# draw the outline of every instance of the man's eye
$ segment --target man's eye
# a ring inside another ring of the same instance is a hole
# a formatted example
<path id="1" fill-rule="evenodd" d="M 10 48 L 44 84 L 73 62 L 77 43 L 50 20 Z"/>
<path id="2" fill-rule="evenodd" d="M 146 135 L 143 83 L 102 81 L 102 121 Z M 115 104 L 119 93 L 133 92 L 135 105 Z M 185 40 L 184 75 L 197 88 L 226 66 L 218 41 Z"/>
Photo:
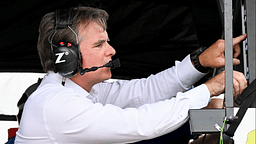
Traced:
<path id="1" fill-rule="evenodd" d="M 101 47 L 102 45 L 103 44 L 99 44 L 94 47 Z"/>

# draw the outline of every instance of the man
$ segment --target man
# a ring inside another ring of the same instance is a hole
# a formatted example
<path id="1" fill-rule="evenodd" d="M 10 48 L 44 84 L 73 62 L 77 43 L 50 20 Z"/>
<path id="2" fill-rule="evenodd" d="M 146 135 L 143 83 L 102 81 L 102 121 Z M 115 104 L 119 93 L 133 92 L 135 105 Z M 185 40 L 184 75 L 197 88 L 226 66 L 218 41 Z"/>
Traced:
<path id="1" fill-rule="evenodd" d="M 111 78 L 111 70 L 107 65 L 116 52 L 108 43 L 109 38 L 106 29 L 106 22 L 108 18 L 108 14 L 103 10 L 87 7 L 80 7 L 65 11 L 69 17 L 65 20 L 59 20 L 59 16 L 63 17 L 63 11 L 58 11 L 45 15 L 41 22 L 39 30 L 38 50 L 44 70 L 48 72 L 35 92 L 31 94 L 25 105 L 20 125 L 16 138 L 16 143 L 58 143 L 62 144 L 69 143 L 107 143 L 111 144 L 116 143 L 130 143 L 158 137 L 171 132 L 177 129 L 188 121 L 188 109 L 199 109 L 208 105 L 210 97 L 223 93 L 224 89 L 224 71 L 204 84 L 190 90 L 191 86 L 206 74 L 197 70 L 207 71 L 209 67 L 214 68 L 224 66 L 224 43 L 221 39 L 214 44 L 201 54 L 195 54 L 193 58 L 189 55 L 181 62 L 176 61 L 175 66 L 145 79 L 136 79 L 128 81 L 121 80 L 113 83 L 106 83 L 102 81 Z M 78 53 L 82 52 L 78 62 L 78 68 L 67 73 L 59 72 L 56 69 L 60 63 L 64 63 L 64 52 L 54 53 L 58 47 L 62 47 L 63 43 L 69 43 L 64 46 L 67 47 L 79 44 Z M 242 74 L 234 71 L 234 94 L 237 95 L 246 87 L 246 80 Z M 234 64 L 240 63 L 236 58 L 239 53 L 239 48 L 237 44 L 247 36 L 243 35 L 234 39 Z M 57 28 L 62 23 L 70 23 L 70 17 L 74 21 L 65 28 Z M 93 67 L 99 67 L 89 72 L 83 73 Z"/>

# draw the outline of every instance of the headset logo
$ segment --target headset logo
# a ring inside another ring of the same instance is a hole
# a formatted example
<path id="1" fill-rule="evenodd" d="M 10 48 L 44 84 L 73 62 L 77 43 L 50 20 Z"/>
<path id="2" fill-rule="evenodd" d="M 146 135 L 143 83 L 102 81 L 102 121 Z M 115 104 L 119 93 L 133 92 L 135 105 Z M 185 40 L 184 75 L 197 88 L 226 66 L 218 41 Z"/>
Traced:
<path id="1" fill-rule="evenodd" d="M 67 60 L 61 60 L 61 59 L 65 53 L 65 55 L 68 55 L 68 52 L 61 52 L 63 53 L 58 53 L 54 54 L 58 57 L 57 58 L 55 62 L 55 64 L 62 63 L 66 61 Z"/>

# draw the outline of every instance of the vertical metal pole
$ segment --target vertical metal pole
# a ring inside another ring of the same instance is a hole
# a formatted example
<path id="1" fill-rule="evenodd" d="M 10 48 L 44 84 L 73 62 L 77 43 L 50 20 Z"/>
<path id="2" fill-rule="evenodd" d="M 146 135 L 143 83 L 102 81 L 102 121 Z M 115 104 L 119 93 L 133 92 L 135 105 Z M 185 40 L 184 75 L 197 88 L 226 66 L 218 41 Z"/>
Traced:
<path id="1" fill-rule="evenodd" d="M 232 0 L 225 0 L 224 5 L 224 19 L 225 37 L 225 102 L 226 112 L 226 116 L 233 116 L 233 32 L 232 24 L 233 25 L 232 5 Z"/>
<path id="2" fill-rule="evenodd" d="M 246 9 L 247 25 L 247 39 L 248 57 L 248 62 L 249 80 L 249 85 L 255 78 L 256 80 L 256 25 L 256 2 L 253 0 L 246 0 L 245 5 Z M 256 101 L 254 101 L 251 106 L 254 107 L 256 106 Z"/>
<path id="3" fill-rule="evenodd" d="M 247 33 L 248 43 L 248 57 L 249 75 L 249 83 L 251 83 L 256 77 L 256 38 L 256 31 L 255 27 L 256 23 L 256 17 L 255 19 L 256 13 L 256 4 L 255 0 L 246 0 L 246 5 L 247 23 L 247 29 L 248 35 Z"/>
<path id="4" fill-rule="evenodd" d="M 244 70 L 243 68 L 244 72 L 244 75 L 246 78 L 248 73 L 247 68 L 247 50 L 246 46 L 247 48 L 247 44 L 246 41 L 248 40 L 244 40 L 243 43 L 243 51 L 242 49 L 243 53 L 243 58 Z M 242 1 L 240 1 L 241 3 L 241 13 L 242 29 L 242 34 L 245 34 L 246 32 L 245 24 L 246 22 L 246 14 L 244 6 L 242 3 Z"/>

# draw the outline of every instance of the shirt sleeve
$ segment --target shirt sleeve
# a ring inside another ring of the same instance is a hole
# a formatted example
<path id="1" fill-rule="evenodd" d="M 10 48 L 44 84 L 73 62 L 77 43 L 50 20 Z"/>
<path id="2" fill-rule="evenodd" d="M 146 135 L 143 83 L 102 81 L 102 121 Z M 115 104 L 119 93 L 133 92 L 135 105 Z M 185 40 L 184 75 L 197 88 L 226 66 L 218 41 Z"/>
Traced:
<path id="1" fill-rule="evenodd" d="M 209 94 L 206 85 L 201 85 L 185 93 L 180 92 L 173 98 L 151 104 L 145 104 L 137 108 L 123 108 L 110 104 L 103 105 L 100 103 L 94 103 L 87 98 L 76 95 L 72 95 L 72 93 L 64 92 L 55 97 L 49 102 L 45 108 L 44 113 L 45 127 L 47 127 L 49 135 L 51 135 L 53 140 L 60 143 L 98 143 L 96 144 L 105 143 L 127 143 L 147 139 L 151 139 L 168 133 L 173 131 L 185 123 L 188 119 L 188 110 L 192 108 L 203 108 L 208 104 Z"/>
<path id="2" fill-rule="evenodd" d="M 174 96 L 179 92 L 184 92 L 188 90 L 191 86 L 206 74 L 200 72 L 195 69 L 190 60 L 190 55 L 186 56 L 182 62 L 176 61 L 174 66 L 155 75 L 152 75 L 147 78 L 139 79 L 135 79 L 128 81 L 122 80 L 112 83 L 102 83 L 95 85 L 90 93 L 93 96 L 97 98 L 98 102 L 105 104 L 113 104 L 119 106 L 123 108 L 128 107 L 138 107 L 144 104 L 147 104 L 168 99 Z"/>

